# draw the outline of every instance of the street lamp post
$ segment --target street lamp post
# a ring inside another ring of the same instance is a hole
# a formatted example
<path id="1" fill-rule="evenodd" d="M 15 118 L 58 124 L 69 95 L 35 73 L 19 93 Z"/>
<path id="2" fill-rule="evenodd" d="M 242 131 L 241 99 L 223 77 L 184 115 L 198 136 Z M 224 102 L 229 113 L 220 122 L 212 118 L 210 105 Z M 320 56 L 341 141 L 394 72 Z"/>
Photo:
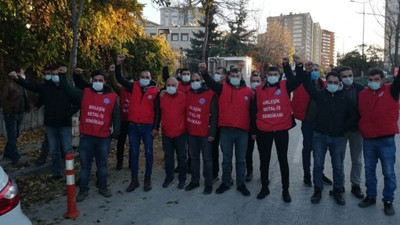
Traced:
<path id="1" fill-rule="evenodd" d="M 363 21 L 362 36 L 362 58 L 365 59 L 365 51 L 364 53 L 365 45 L 364 41 L 365 31 L 365 4 L 372 1 L 373 0 L 364 1 L 360 1 L 350 0 L 350 2 L 363 4 L 363 14 L 362 12 L 363 17 Z M 364 77 L 364 73 L 363 68 L 361 72 L 361 77 Z"/>

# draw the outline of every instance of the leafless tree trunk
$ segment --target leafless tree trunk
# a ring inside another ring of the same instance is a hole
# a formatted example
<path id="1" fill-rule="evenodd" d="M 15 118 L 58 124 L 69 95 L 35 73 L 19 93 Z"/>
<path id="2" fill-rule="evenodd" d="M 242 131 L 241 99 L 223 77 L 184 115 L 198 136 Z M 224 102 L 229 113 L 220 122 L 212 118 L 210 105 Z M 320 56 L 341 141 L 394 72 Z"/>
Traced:
<path id="1" fill-rule="evenodd" d="M 73 42 L 70 60 L 70 63 L 69 76 L 72 77 L 72 70 L 76 67 L 77 63 L 77 55 L 79 39 L 79 22 L 81 18 L 84 4 L 85 0 L 80 0 L 78 12 L 76 10 L 76 4 L 77 4 L 76 0 L 72 0 L 72 12 L 73 38 Z"/>

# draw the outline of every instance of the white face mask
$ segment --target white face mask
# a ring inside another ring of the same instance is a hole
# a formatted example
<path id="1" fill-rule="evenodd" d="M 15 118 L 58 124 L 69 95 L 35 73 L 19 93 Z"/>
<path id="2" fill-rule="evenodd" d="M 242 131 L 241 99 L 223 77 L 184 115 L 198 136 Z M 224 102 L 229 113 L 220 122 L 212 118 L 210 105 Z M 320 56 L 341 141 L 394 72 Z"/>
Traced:
<path id="1" fill-rule="evenodd" d="M 93 81 L 92 86 L 95 91 L 102 91 L 103 89 L 104 83 L 100 82 L 94 82 Z"/>
<path id="2" fill-rule="evenodd" d="M 279 80 L 279 77 L 277 76 L 269 76 L 267 77 L 268 83 L 272 84 L 276 84 Z"/>
<path id="3" fill-rule="evenodd" d="M 220 74 L 216 74 L 214 75 L 214 79 L 216 82 L 220 82 L 221 80 L 221 75 Z"/>
<path id="4" fill-rule="evenodd" d="M 175 94 L 177 90 L 177 88 L 173 86 L 168 86 L 166 89 L 167 93 L 171 95 Z"/>
<path id="5" fill-rule="evenodd" d="M 190 81 L 190 75 L 182 75 L 182 81 L 186 82 Z"/>
<path id="6" fill-rule="evenodd" d="M 352 85 L 353 81 L 353 78 L 351 77 L 345 77 L 347 78 L 343 78 L 342 81 L 346 86 L 348 86 Z"/>
<path id="7" fill-rule="evenodd" d="M 251 82 L 251 87 L 253 90 L 257 89 L 255 88 L 261 84 L 262 83 L 258 82 L 253 82 L 252 84 Z"/>

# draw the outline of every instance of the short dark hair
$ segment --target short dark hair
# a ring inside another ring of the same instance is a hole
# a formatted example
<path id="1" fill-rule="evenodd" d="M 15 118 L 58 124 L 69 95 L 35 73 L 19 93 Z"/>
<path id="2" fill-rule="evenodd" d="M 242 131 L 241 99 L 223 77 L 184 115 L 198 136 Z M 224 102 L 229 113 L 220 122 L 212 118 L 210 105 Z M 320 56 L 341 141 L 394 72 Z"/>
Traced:
<path id="1" fill-rule="evenodd" d="M 224 67 L 217 67 L 217 69 L 222 69 L 223 75 L 228 75 L 228 72 L 226 68 Z"/>
<path id="2" fill-rule="evenodd" d="M 189 72 L 191 71 L 187 68 L 181 68 L 180 73 L 183 73 L 183 71 L 189 71 Z"/>
<path id="3" fill-rule="evenodd" d="M 352 70 L 351 67 L 347 66 L 343 66 L 339 68 L 337 72 L 338 72 L 340 76 L 341 72 L 345 71 Z"/>
<path id="4" fill-rule="evenodd" d="M 232 72 L 235 73 L 240 73 L 240 72 L 238 68 L 232 68 L 230 71 L 231 74 Z"/>
<path id="5" fill-rule="evenodd" d="M 327 73 L 329 74 L 326 75 L 326 80 L 331 76 L 337 77 L 339 80 L 340 82 L 341 80 L 341 78 L 339 74 L 335 71 L 331 71 Z"/>
<path id="6" fill-rule="evenodd" d="M 385 76 L 382 70 L 380 69 L 372 69 L 368 74 L 368 76 L 373 76 L 377 74 L 379 74 L 381 78 L 384 78 Z"/>
<path id="7" fill-rule="evenodd" d="M 102 75 L 105 81 L 106 79 L 107 81 L 107 73 L 103 70 L 100 69 L 100 70 L 93 71 L 91 75 L 92 78 L 97 75 Z"/>
<path id="8" fill-rule="evenodd" d="M 276 71 L 280 72 L 279 68 L 275 66 L 271 66 L 266 70 L 266 74 L 267 73 L 271 71 Z"/>

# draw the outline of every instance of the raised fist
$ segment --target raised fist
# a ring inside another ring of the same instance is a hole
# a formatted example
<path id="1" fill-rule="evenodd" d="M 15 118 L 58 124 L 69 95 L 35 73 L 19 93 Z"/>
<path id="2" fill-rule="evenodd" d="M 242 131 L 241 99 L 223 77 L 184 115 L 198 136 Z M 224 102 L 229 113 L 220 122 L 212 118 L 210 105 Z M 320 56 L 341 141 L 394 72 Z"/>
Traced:
<path id="1" fill-rule="evenodd" d="M 198 64 L 198 67 L 200 71 L 204 71 L 207 70 L 207 67 L 205 63 L 203 62 L 202 62 Z"/>
<path id="2" fill-rule="evenodd" d="M 293 55 L 293 59 L 296 64 L 300 63 L 301 61 L 301 60 L 300 56 L 296 55 Z"/>
<path id="3" fill-rule="evenodd" d="M 80 75 L 82 74 L 83 69 L 79 68 L 75 68 L 74 73 Z"/>
<path id="4" fill-rule="evenodd" d="M 166 58 L 164 61 L 164 67 L 167 67 L 170 61 L 169 58 Z"/>
<path id="5" fill-rule="evenodd" d="M 115 71 L 115 64 L 111 64 L 109 67 L 109 69 L 111 72 Z"/>
<path id="6" fill-rule="evenodd" d="M 284 58 L 283 56 L 282 62 L 284 65 L 288 65 L 289 63 L 289 57 L 285 56 Z"/>
<path id="7" fill-rule="evenodd" d="M 122 63 L 123 63 L 123 62 L 126 58 L 126 56 L 122 54 L 118 54 L 120 55 L 117 55 L 117 61 L 116 61 L 118 66 L 119 65 Z"/>
<path id="8" fill-rule="evenodd" d="M 8 74 L 10 78 L 14 79 L 18 79 L 18 76 L 16 72 L 14 71 L 13 71 Z"/>
<path id="9" fill-rule="evenodd" d="M 67 73 L 67 67 L 63 66 L 61 66 L 61 68 L 60 66 L 58 70 L 60 74 L 63 74 Z"/>

